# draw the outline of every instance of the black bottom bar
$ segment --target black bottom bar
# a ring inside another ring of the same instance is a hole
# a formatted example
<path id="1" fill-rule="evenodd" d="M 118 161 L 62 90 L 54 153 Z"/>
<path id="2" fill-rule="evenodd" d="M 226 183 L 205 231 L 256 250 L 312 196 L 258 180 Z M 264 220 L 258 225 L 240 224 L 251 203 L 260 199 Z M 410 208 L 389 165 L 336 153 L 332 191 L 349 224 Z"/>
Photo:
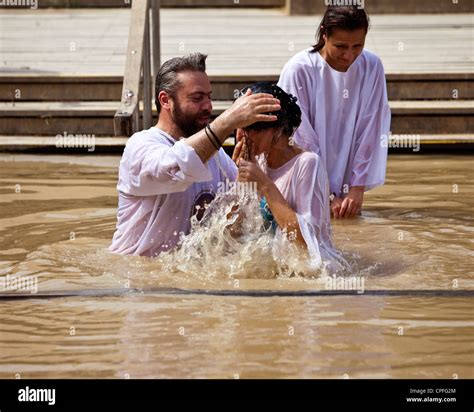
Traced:
<path id="1" fill-rule="evenodd" d="M 317 406 L 351 406 L 351 411 L 356 407 L 365 407 L 376 405 L 394 407 L 396 411 L 407 410 L 431 410 L 435 411 L 472 410 L 473 400 L 474 380 L 340 380 L 100 380 L 0 380 L 0 407 L 2 411 L 18 410 L 75 410 L 79 407 L 109 406 L 133 407 L 136 411 L 147 405 L 159 411 L 161 401 L 174 401 L 176 406 L 185 401 L 197 400 L 216 401 L 232 399 L 243 400 L 279 401 L 284 400 L 311 402 L 311 410 L 322 410 Z"/>

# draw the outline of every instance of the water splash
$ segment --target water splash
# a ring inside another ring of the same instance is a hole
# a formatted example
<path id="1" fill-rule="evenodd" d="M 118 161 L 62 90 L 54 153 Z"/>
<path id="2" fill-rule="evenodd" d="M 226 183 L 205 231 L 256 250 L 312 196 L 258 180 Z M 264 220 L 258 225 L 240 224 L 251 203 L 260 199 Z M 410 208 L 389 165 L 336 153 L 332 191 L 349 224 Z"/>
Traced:
<path id="1" fill-rule="evenodd" d="M 259 199 L 256 193 L 240 193 L 236 194 L 220 193 L 207 208 L 201 222 L 194 216 L 191 222 L 191 230 L 188 236 L 182 236 L 177 249 L 160 255 L 156 260 L 169 271 L 178 271 L 184 274 L 199 277 L 203 280 L 248 278 L 263 279 L 298 277 L 315 278 L 327 274 L 330 267 L 334 267 L 334 262 L 324 262 L 321 266 L 315 267 L 307 252 L 289 240 L 285 232 L 278 230 L 274 233 L 266 227 L 259 208 Z"/>

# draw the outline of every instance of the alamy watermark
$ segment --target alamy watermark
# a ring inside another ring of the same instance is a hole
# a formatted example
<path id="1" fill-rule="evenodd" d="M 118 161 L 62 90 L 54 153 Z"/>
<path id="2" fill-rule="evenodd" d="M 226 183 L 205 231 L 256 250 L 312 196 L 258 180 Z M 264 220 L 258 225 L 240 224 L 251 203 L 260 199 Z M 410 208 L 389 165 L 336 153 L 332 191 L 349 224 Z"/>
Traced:
<path id="1" fill-rule="evenodd" d="M 56 143 L 56 147 L 61 148 L 81 148 L 83 147 L 88 149 L 88 152 L 93 152 L 95 149 L 95 134 L 69 134 L 64 130 L 63 134 L 57 134 L 55 137 Z"/>
<path id="2" fill-rule="evenodd" d="M 394 134 L 390 133 L 381 135 L 381 146 L 391 148 L 411 148 L 413 152 L 419 152 L 420 150 L 421 135 L 417 134 Z"/>
<path id="3" fill-rule="evenodd" d="M 55 389 L 37 389 L 26 386 L 25 388 L 19 389 L 18 394 L 18 402 L 46 402 L 50 405 L 55 405 Z"/>
<path id="4" fill-rule="evenodd" d="M 257 194 L 257 182 L 248 182 L 230 181 L 226 178 L 225 182 L 218 182 L 217 187 L 217 194 L 227 194 L 240 196 L 243 195 Z"/>
<path id="5" fill-rule="evenodd" d="M 358 9 L 364 9 L 364 0 L 325 0 L 325 5 L 328 6 L 357 6 Z"/>
<path id="6" fill-rule="evenodd" d="M 328 276 L 322 279 L 324 281 L 326 290 L 355 290 L 359 294 L 363 294 L 365 291 L 365 277 L 361 276 L 341 276 L 331 275 L 333 276 Z"/>
<path id="7" fill-rule="evenodd" d="M 0 0 L 0 7 L 28 7 L 32 9 L 37 9 L 38 7 L 38 0 Z"/>
<path id="8" fill-rule="evenodd" d="M 30 291 L 31 294 L 36 294 L 38 291 L 38 278 L 36 275 L 26 276 L 15 276 L 7 275 L 0 278 L 0 291 Z"/>

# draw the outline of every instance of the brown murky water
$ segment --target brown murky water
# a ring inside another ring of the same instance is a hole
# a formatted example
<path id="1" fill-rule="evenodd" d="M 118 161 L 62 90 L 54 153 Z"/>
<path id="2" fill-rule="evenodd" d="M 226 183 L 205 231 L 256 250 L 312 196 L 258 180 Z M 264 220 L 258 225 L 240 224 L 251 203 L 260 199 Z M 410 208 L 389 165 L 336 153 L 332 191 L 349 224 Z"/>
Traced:
<path id="1" fill-rule="evenodd" d="M 474 298 L 467 296 L 324 296 L 270 297 L 147 294 L 134 293 L 122 296 L 39 298 L 20 300 L 0 300 L 0 378 L 127 378 L 183 377 L 242 378 L 268 377 L 361 378 L 474 378 Z M 144 258 L 115 256 L 107 252 L 115 223 L 117 157 L 2 156 L 0 162 L 0 276 L 37 276 L 39 293 L 50 290 L 75 290 L 165 287 L 207 289 L 321 290 L 326 286 L 317 278 L 297 278 L 239 278 L 238 286 L 225 275 L 209 276 L 205 273 L 168 273 L 154 261 Z M 391 155 L 386 185 L 368 194 L 363 217 L 354 220 L 334 222 L 335 243 L 350 259 L 356 276 L 365 276 L 365 290 L 377 289 L 404 290 L 412 289 L 474 290 L 474 184 L 473 158 L 466 156 L 425 156 Z"/>

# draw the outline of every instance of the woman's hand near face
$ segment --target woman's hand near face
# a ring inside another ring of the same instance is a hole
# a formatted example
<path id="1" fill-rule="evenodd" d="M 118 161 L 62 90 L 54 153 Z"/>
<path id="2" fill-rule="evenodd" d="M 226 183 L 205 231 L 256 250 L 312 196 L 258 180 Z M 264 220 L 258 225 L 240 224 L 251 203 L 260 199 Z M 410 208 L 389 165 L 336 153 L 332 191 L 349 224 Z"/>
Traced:
<path id="1" fill-rule="evenodd" d="M 258 164 L 254 161 L 248 161 L 240 158 L 239 165 L 239 171 L 237 180 L 241 182 L 257 182 L 257 189 L 263 196 L 268 189 L 273 183 L 269 177 L 262 171 Z"/>
<path id="2" fill-rule="evenodd" d="M 239 161 L 243 153 L 244 140 L 239 140 L 241 141 L 238 141 L 235 147 L 233 152 L 232 159 L 237 166 L 239 165 Z"/>
<path id="3" fill-rule="evenodd" d="M 236 130 L 236 138 L 237 144 L 241 142 L 246 135 L 244 129 L 240 128 Z"/>
<path id="4" fill-rule="evenodd" d="M 238 167 L 241 160 L 251 161 L 255 158 L 254 153 L 252 141 L 249 139 L 243 129 L 238 129 L 236 135 L 237 139 L 237 143 L 234 150 L 233 154 L 232 159 L 236 164 Z"/>
<path id="5" fill-rule="evenodd" d="M 252 162 L 240 158 L 239 165 L 239 172 L 237 181 L 246 182 L 256 182 L 258 191 L 261 196 L 265 196 L 268 205 L 279 227 L 287 232 L 289 239 L 305 249 L 307 246 L 300 229 L 296 213 L 287 202 L 277 187 L 269 177 L 264 173 L 255 160 L 255 156 L 251 153 Z"/>
<path id="6" fill-rule="evenodd" d="M 295 242 L 306 250 L 307 246 L 300 229 L 296 213 L 284 198 L 278 188 L 271 180 L 261 169 L 255 161 L 240 160 L 238 181 L 247 182 L 256 182 L 259 194 L 265 196 L 268 205 L 279 227 L 288 234 L 288 239 Z"/>

